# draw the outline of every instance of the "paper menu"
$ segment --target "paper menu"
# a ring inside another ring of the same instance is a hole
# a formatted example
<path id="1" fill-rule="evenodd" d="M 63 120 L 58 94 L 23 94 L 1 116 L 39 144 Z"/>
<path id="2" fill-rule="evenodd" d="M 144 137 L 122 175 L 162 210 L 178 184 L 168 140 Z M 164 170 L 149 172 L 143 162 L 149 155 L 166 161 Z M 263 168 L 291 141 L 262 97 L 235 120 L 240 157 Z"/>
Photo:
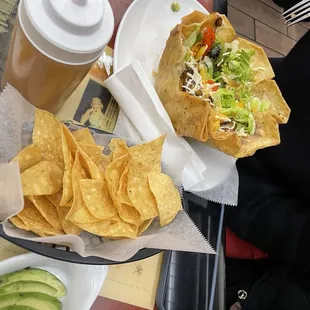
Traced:
<path id="1" fill-rule="evenodd" d="M 156 295 L 163 255 L 162 253 L 143 260 L 131 263 L 119 265 L 110 266 L 106 280 L 100 293 L 100 296 L 116 300 L 143 308 L 148 309 L 154 309 Z"/>

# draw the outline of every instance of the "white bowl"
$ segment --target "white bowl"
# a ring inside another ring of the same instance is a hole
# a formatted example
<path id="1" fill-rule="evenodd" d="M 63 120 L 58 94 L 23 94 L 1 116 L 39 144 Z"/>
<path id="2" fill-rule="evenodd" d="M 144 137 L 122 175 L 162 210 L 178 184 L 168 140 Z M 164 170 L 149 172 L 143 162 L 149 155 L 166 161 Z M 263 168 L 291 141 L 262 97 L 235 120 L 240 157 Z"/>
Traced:
<path id="1" fill-rule="evenodd" d="M 60 299 L 63 305 L 62 310 L 71 310 L 75 309 L 82 310 L 89 310 L 97 297 L 101 289 L 107 274 L 108 268 L 107 266 L 95 266 L 75 264 L 52 259 L 32 253 L 19 255 L 0 262 L 0 275 L 1 275 L 29 267 L 41 268 L 50 272 L 59 278 L 63 282 L 67 289 L 67 295 Z"/>

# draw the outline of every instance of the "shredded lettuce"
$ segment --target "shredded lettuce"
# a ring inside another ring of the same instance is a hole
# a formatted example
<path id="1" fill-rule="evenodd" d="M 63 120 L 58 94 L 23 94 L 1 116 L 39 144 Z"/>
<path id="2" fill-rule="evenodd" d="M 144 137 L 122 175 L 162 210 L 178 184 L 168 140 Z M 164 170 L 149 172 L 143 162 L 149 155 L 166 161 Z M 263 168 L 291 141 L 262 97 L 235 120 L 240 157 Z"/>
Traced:
<path id="1" fill-rule="evenodd" d="M 252 135 L 255 133 L 255 121 L 252 113 L 248 110 L 236 107 L 226 109 L 222 109 L 222 114 L 233 120 L 237 123 L 237 132 L 239 128 L 239 132 L 243 127 L 245 130 L 244 134 L 245 133 Z"/>
<path id="2" fill-rule="evenodd" d="M 187 68 L 192 70 L 187 73 L 187 77 L 182 88 L 183 90 L 194 96 L 205 96 L 208 100 L 212 99 L 212 108 L 225 118 L 222 120 L 220 130 L 225 131 L 230 130 L 242 137 L 255 134 L 256 124 L 255 125 L 254 113 L 268 110 L 270 105 L 268 102 L 254 96 L 251 90 L 251 83 L 253 75 L 253 71 L 250 66 L 251 62 L 251 58 L 255 52 L 251 50 L 238 50 L 239 44 L 236 40 L 230 43 L 224 43 L 216 41 L 208 55 L 199 60 L 194 58 L 190 50 L 195 43 L 203 38 L 197 24 L 196 28 L 184 42 L 184 44 L 187 48 L 187 52 L 184 59 Z M 209 87 L 212 82 L 208 81 L 219 82 L 214 90 Z M 228 80 L 238 82 L 234 87 L 228 86 Z"/>
<path id="3" fill-rule="evenodd" d="M 202 62 L 199 63 L 199 72 L 202 76 L 203 80 L 208 80 L 212 79 L 213 75 L 213 64 L 211 59 L 207 56 L 205 56 L 202 61 Z"/>
<path id="4" fill-rule="evenodd" d="M 235 107 L 236 102 L 234 90 L 233 89 L 229 89 L 221 88 L 220 89 L 215 92 L 216 93 L 211 94 L 213 100 L 214 106 L 216 110 L 221 111 L 224 109 L 228 109 L 234 107 Z"/>
<path id="5" fill-rule="evenodd" d="M 197 42 L 197 38 L 199 34 L 200 26 L 201 25 L 197 25 L 195 30 L 189 35 L 189 37 L 184 40 L 184 46 L 188 48 L 189 49 L 191 49 L 193 45 Z"/>
<path id="6" fill-rule="evenodd" d="M 251 81 L 253 73 L 250 64 L 251 57 L 256 53 L 252 50 L 246 50 L 237 51 L 235 54 L 231 53 L 230 53 L 228 57 L 225 57 L 225 59 L 222 64 L 222 73 L 227 77 L 232 80 L 234 80 L 238 82 L 243 82 L 243 83 Z"/>
<path id="7" fill-rule="evenodd" d="M 253 112 L 263 112 L 269 109 L 270 107 L 270 103 L 266 101 L 264 101 L 258 98 L 259 97 L 255 97 L 251 99 L 249 103 L 249 109 Z"/>
<path id="8" fill-rule="evenodd" d="M 197 42 L 203 39 L 203 36 L 201 32 L 200 32 L 197 34 L 196 41 Z"/>
<path id="9" fill-rule="evenodd" d="M 251 93 L 250 88 L 245 86 L 246 87 L 239 87 L 236 91 L 236 96 L 238 97 L 239 101 L 246 103 L 248 103 L 250 100 L 252 96 Z"/>

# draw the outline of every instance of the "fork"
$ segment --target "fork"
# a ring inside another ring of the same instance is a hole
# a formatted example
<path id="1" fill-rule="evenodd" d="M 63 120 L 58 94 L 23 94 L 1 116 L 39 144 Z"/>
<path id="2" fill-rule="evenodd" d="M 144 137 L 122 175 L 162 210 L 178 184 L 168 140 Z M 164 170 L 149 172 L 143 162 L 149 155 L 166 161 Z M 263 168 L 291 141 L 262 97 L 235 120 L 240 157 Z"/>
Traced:
<path id="1" fill-rule="evenodd" d="M 310 17 L 310 0 L 303 0 L 298 3 L 289 9 L 285 11 L 282 15 L 285 20 L 286 18 L 286 22 L 285 22 L 288 27 L 293 25 L 304 20 L 309 17 Z"/>

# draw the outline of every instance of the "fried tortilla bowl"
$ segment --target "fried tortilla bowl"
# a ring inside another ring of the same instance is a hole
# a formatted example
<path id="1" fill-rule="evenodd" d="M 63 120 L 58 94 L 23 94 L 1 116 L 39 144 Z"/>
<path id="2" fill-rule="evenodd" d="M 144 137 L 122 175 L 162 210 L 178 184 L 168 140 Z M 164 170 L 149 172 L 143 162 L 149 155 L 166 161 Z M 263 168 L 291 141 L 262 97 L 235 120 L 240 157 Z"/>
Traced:
<path id="1" fill-rule="evenodd" d="M 237 134 L 223 133 L 222 132 L 223 140 L 218 140 L 210 138 L 209 143 L 215 148 L 229 155 L 239 158 L 250 156 L 254 154 L 257 150 L 263 148 L 280 144 L 280 139 L 278 125 L 276 119 L 269 114 L 265 112 L 255 114 L 256 130 L 255 135 L 250 135 L 246 137 L 239 137 Z"/>
<path id="2" fill-rule="evenodd" d="M 182 19 L 182 23 L 176 26 L 171 32 L 161 58 L 155 83 L 155 88 L 169 116 L 178 135 L 190 137 L 203 142 L 207 141 L 214 147 L 236 158 L 249 156 L 254 154 L 256 150 L 275 145 L 280 143 L 278 124 L 282 124 L 288 121 L 290 110 L 275 82 L 271 80 L 274 76 L 273 70 L 265 53 L 262 48 L 246 40 L 239 38 L 234 40 L 236 33 L 226 17 L 217 13 L 208 15 L 195 11 Z M 232 54 L 233 49 L 238 52 L 239 57 L 248 57 L 243 59 L 248 66 L 248 70 L 251 74 L 247 82 L 240 80 L 233 75 L 221 74 L 222 82 L 215 76 L 216 70 L 225 70 L 220 67 L 225 54 L 221 54 L 222 60 L 218 62 L 212 58 L 212 70 L 211 77 L 205 77 L 199 68 L 207 57 L 211 63 L 211 51 L 205 41 L 204 35 L 210 28 L 214 37 L 211 46 L 219 44 L 227 49 Z M 246 120 L 242 119 L 240 128 L 235 121 L 234 117 L 238 119 L 236 111 L 229 114 L 233 117 L 227 117 L 224 112 L 230 111 L 225 105 L 215 106 L 213 97 L 219 88 L 222 93 L 232 91 L 235 97 L 234 107 L 241 113 L 241 109 L 248 109 Z M 258 106 L 248 108 L 248 103 L 242 101 L 242 86 L 246 89 L 256 101 L 260 102 Z M 201 89 L 191 94 L 191 89 L 195 89 L 196 81 L 198 73 L 200 80 L 200 84 L 207 88 L 209 93 L 205 95 Z M 193 59 L 197 70 L 195 71 L 188 68 L 188 58 Z M 194 80 L 195 84 L 189 84 L 190 88 L 185 88 L 188 75 Z M 188 44 L 196 33 L 196 39 L 189 48 Z M 264 108 L 260 107 L 263 102 Z M 268 101 L 268 105 L 264 102 Z"/>

